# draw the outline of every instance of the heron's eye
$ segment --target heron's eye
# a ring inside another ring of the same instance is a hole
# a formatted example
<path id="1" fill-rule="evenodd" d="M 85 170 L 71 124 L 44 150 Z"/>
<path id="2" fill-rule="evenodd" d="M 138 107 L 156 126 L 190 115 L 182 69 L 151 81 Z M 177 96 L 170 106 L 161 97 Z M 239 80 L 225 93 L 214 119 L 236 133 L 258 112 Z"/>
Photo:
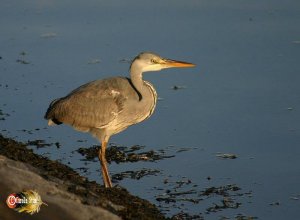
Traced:
<path id="1" fill-rule="evenodd" d="M 151 63 L 156 64 L 158 64 L 158 61 L 154 59 L 151 59 Z"/>

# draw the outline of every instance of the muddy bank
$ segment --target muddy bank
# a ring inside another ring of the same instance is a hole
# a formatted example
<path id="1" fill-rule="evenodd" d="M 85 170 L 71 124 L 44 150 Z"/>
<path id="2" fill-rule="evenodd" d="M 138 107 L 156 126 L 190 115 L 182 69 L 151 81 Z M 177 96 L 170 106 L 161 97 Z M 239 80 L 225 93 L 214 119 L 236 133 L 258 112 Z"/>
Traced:
<path id="1" fill-rule="evenodd" d="M 139 198 L 128 193 L 126 189 L 119 187 L 115 187 L 111 189 L 106 189 L 94 181 L 90 181 L 86 178 L 79 175 L 76 171 L 65 165 L 41 156 L 34 154 L 32 150 L 26 148 L 26 145 L 8 138 L 4 137 L 0 134 L 0 154 L 12 160 L 23 162 L 27 165 L 22 164 L 21 167 L 27 167 L 26 169 L 37 174 L 38 176 L 42 177 L 42 181 L 46 181 L 55 185 L 55 189 L 63 192 L 74 197 L 74 207 L 60 212 L 65 214 L 66 219 L 72 219 L 71 217 L 75 210 L 81 210 L 77 207 L 85 207 L 92 211 L 88 211 L 95 214 L 98 210 L 94 207 L 101 207 L 105 210 L 109 211 L 107 219 L 117 219 L 117 215 L 123 219 L 166 219 L 162 213 L 152 204 L 145 200 Z M 3 157 L 1 161 L 5 160 L 5 163 L 12 167 L 17 166 L 17 165 Z M 46 212 L 52 210 L 48 207 L 42 207 L 41 214 Z M 89 219 L 99 219 L 96 214 L 94 217 Z M 52 220 L 58 218 L 53 216 Z M 2 183 L 6 183 L 4 178 Z M 18 187 L 22 187 L 20 182 Z M 12 211 L 7 208 L 7 212 Z M 1 189 L 5 189 L 4 185 Z M 43 195 L 43 191 L 39 193 Z M 82 215 L 86 212 L 82 211 Z M 9 190 L 7 194 L 11 193 Z M 87 219 L 84 216 L 83 219 Z"/>

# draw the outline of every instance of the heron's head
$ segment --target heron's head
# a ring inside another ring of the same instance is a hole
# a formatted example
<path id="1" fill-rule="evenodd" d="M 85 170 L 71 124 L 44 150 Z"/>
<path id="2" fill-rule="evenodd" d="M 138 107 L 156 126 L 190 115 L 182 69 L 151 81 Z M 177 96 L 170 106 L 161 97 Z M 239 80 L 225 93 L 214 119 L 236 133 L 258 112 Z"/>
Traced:
<path id="1" fill-rule="evenodd" d="M 141 72 L 154 71 L 159 71 L 166 68 L 183 67 L 192 67 L 196 66 L 194 64 L 181 61 L 179 61 L 168 59 L 163 58 L 156 54 L 148 52 L 142 52 L 134 59 L 131 65 L 131 69 L 134 68 L 138 68 Z"/>

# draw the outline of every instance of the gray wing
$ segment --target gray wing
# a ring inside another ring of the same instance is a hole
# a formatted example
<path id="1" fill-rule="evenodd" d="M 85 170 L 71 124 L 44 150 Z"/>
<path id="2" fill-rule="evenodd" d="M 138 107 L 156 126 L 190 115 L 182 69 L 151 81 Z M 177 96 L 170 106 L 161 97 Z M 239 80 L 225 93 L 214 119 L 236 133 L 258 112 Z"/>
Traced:
<path id="1" fill-rule="evenodd" d="M 127 97 L 123 94 L 121 85 L 125 83 L 126 79 L 122 78 L 111 78 L 109 79 L 93 81 L 78 88 L 65 97 L 54 101 L 50 105 L 45 117 L 46 119 L 51 120 L 55 123 L 65 123 L 71 125 L 77 129 L 83 131 L 87 131 L 91 128 L 99 128 L 104 127 L 114 120 L 124 107 L 124 102 L 126 101 Z"/>

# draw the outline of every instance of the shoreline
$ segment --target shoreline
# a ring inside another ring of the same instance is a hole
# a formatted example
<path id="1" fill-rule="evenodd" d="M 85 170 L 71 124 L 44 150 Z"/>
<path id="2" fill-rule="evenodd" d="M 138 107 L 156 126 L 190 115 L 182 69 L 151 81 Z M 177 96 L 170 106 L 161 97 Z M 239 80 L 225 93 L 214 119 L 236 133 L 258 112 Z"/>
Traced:
<path id="1" fill-rule="evenodd" d="M 32 150 L 27 148 L 25 144 L 3 136 L 0 133 L 0 161 L 1 166 L 0 173 L 2 181 L 0 187 L 1 190 L 0 195 L 1 199 L 4 203 L 7 195 L 32 186 L 38 189 L 43 201 L 53 206 L 42 206 L 39 213 L 32 215 L 18 213 L 9 209 L 3 202 L 0 206 L 0 213 L 4 213 L 4 219 L 16 219 L 8 216 L 19 216 L 23 219 L 33 219 L 48 215 L 53 219 L 61 219 L 61 215 L 66 219 L 74 219 L 74 215 L 78 219 L 141 219 L 167 219 L 158 209 L 156 206 L 147 201 L 136 196 L 131 195 L 127 190 L 118 186 L 111 189 L 107 189 L 93 181 L 89 181 L 86 177 L 82 177 L 75 171 L 68 166 L 39 155 L 35 154 Z"/>

